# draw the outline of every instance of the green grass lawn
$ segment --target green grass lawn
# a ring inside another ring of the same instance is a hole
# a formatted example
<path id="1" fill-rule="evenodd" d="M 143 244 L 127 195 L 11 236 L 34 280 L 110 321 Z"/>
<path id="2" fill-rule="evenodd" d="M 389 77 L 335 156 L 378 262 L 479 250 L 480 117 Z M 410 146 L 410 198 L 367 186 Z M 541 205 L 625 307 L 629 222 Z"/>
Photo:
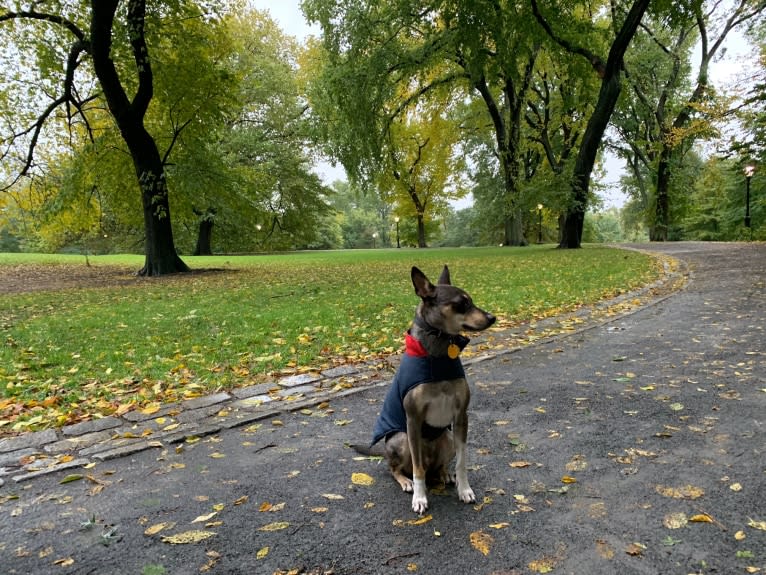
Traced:
<path id="1" fill-rule="evenodd" d="M 469 291 L 478 305 L 498 316 L 501 327 L 559 313 L 636 288 L 658 277 L 660 267 L 652 258 L 635 252 L 588 246 L 580 250 L 557 250 L 548 245 L 523 248 L 474 248 L 414 250 L 365 250 L 248 256 L 184 257 L 193 270 L 216 268 L 216 272 L 134 280 L 120 287 L 82 288 L 4 296 L 0 303 L 0 327 L 4 341 L 0 353 L 0 434 L 60 425 L 131 408 L 266 381 L 276 375 L 358 361 L 398 352 L 417 301 L 410 279 L 410 267 L 416 264 L 435 282 L 445 262 L 449 265 L 453 283 Z M 63 278 L 72 266 L 85 266 L 84 257 L 0 254 L 0 283 L 5 266 L 57 266 Z M 89 258 L 92 266 L 124 266 L 127 273 L 142 266 L 141 256 L 98 256 Z"/>

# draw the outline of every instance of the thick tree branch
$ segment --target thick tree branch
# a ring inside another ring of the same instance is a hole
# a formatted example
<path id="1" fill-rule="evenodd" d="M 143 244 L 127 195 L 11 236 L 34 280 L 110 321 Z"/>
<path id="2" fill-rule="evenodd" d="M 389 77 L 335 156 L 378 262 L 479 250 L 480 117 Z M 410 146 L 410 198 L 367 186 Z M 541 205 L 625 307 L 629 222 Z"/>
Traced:
<path id="1" fill-rule="evenodd" d="M 63 27 L 73 34 L 82 44 L 87 44 L 87 38 L 84 32 L 74 23 L 60 15 L 37 12 L 35 9 L 26 11 L 12 12 L 10 11 L 0 14 L 0 22 L 16 19 L 28 19 L 46 21 Z"/>
<path id="2" fill-rule="evenodd" d="M 570 53 L 581 55 L 587 59 L 593 68 L 602 79 L 606 73 L 606 66 L 600 56 L 581 46 L 576 45 L 561 36 L 557 35 L 549 23 L 545 18 L 540 11 L 536 0 L 531 0 L 531 4 L 534 15 L 540 25 L 548 35 L 552 39 Z"/>
<path id="3" fill-rule="evenodd" d="M 139 85 L 132 103 L 134 111 L 140 119 L 144 117 L 153 96 L 153 75 L 145 35 L 145 0 L 131 0 L 128 4 L 128 14 L 127 19 L 129 35 L 139 81 Z M 101 0 L 92 0 L 96 3 Z"/>

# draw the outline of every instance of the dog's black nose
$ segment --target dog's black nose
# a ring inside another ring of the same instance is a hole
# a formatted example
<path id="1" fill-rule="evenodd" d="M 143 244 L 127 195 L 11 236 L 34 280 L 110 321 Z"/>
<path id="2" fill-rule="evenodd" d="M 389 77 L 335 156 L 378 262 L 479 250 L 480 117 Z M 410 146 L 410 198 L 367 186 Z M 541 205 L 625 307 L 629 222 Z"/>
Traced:
<path id="1" fill-rule="evenodd" d="M 491 313 L 487 313 L 487 318 L 489 322 L 489 325 L 491 325 L 496 322 L 496 317 L 492 314 Z"/>

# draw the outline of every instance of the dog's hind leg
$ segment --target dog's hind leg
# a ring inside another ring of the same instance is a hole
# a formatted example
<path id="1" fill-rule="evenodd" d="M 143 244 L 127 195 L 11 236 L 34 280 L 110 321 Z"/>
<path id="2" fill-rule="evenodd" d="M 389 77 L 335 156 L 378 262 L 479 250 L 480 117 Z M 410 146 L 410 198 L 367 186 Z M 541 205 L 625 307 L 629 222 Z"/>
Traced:
<path id="1" fill-rule="evenodd" d="M 399 484 L 403 491 L 410 493 L 413 491 L 413 482 L 407 474 L 411 475 L 411 458 L 406 433 L 396 433 L 386 440 L 385 449 L 386 458 L 392 475 Z"/>

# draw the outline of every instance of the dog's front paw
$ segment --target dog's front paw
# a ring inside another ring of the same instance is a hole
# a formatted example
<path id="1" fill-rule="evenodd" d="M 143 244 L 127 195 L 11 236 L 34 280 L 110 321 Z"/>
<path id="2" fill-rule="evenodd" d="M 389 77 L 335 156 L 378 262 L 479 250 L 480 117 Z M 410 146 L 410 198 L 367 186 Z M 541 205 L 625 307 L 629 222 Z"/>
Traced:
<path id="1" fill-rule="evenodd" d="M 412 508 L 415 513 L 422 514 L 427 510 L 428 506 L 426 487 L 423 479 L 413 478 L 413 487 Z"/>
<path id="2" fill-rule="evenodd" d="M 424 514 L 428 507 L 427 497 L 423 496 L 418 496 L 417 494 L 413 494 L 412 503 L 412 510 L 419 514 Z"/>
<path id="3" fill-rule="evenodd" d="M 460 486 L 458 489 L 458 493 L 460 501 L 467 503 L 474 503 L 476 500 L 475 495 L 472 489 L 468 484 L 464 487 Z"/>

